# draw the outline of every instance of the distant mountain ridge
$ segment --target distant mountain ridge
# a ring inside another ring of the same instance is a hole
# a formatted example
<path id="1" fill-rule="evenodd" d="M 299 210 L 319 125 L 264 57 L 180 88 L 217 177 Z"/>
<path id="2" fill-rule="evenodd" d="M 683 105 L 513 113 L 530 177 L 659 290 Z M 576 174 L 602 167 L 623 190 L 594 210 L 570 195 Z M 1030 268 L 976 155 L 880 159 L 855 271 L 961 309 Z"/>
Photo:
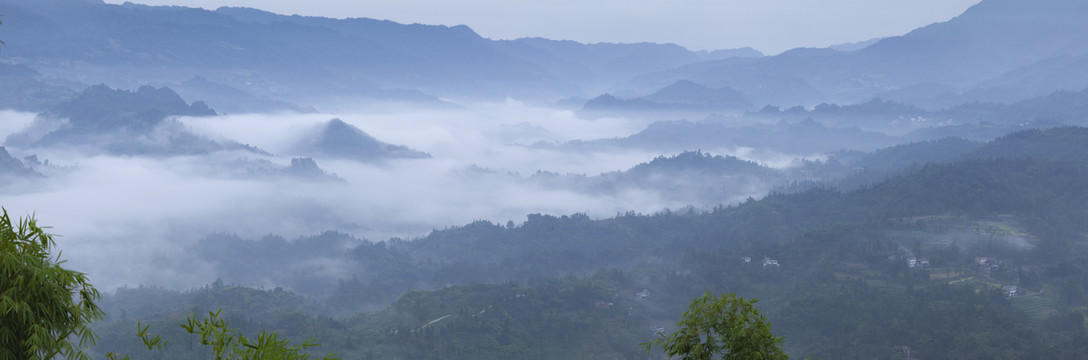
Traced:
<path id="1" fill-rule="evenodd" d="M 1068 59 L 1088 53 L 1088 38 L 1082 36 L 1088 14 L 1088 3 L 1075 0 L 984 0 L 948 22 L 932 24 L 899 36 L 885 38 L 859 50 L 847 52 L 828 49 L 794 49 L 775 56 L 752 59 L 734 58 L 697 63 L 659 73 L 641 76 L 623 85 L 628 91 L 648 93 L 681 79 L 697 81 L 712 87 L 729 86 L 747 95 L 758 105 L 814 105 L 820 103 L 850 103 L 866 101 L 878 93 L 925 84 L 940 84 L 950 89 L 950 94 L 930 94 L 946 97 L 959 96 L 955 92 L 983 89 L 1002 84 L 1031 84 L 1030 92 L 1018 93 L 1013 90 L 996 89 L 1004 94 L 1001 100 L 1018 100 L 1026 97 L 1044 95 L 1057 90 L 1080 90 L 1088 86 L 1088 67 L 1055 59 Z M 1025 71 L 1030 68 L 1038 75 L 1017 81 L 1008 75 Z M 987 97 L 973 97 L 974 101 L 991 99 Z M 930 101 L 940 101 L 935 95 Z"/>
<path id="2" fill-rule="evenodd" d="M 257 105 L 284 108 L 274 101 L 288 99 L 300 105 L 337 104 L 360 98 L 380 102 L 442 103 L 440 98 L 474 100 L 514 98 L 550 102 L 575 96 L 591 98 L 606 92 L 627 99 L 652 93 L 683 80 L 715 89 L 731 88 L 757 106 L 863 102 L 878 96 L 930 108 L 951 106 L 970 101 L 1011 102 L 1060 90 L 1079 90 L 1088 87 L 1088 40 L 1081 35 L 1088 6 L 1077 0 L 984 0 L 953 19 L 845 50 L 797 48 L 771 57 L 749 48 L 717 51 L 690 51 L 673 44 L 590 44 L 534 38 L 497 41 L 483 38 L 467 26 L 408 25 L 363 18 L 341 19 L 280 15 L 254 9 L 225 7 L 212 11 L 181 7 L 165 7 L 78 0 L 42 0 L 31 2 L 0 0 L 9 32 L 5 54 L 14 62 L 40 72 L 42 77 L 91 84 L 104 83 L 117 88 L 135 88 L 142 84 L 171 85 L 198 77 L 242 91 L 241 99 L 271 99 Z M 16 97 L 20 106 L 33 106 L 30 99 Z M 0 93 L 12 91 L 0 83 Z"/>
<path id="3" fill-rule="evenodd" d="M 643 44 L 584 44 L 536 39 L 493 41 L 480 36 L 466 26 L 407 25 L 365 18 L 339 19 L 279 15 L 255 9 L 226 7 L 213 11 L 182 7 L 145 6 L 129 3 L 114 5 L 100 1 L 66 0 L 17 1 L 0 0 L 5 16 L 5 55 L 50 77 L 105 84 L 117 88 L 136 88 L 138 84 L 168 85 L 182 83 L 197 76 L 270 100 L 289 100 L 304 105 L 353 99 L 438 103 L 438 97 L 469 99 L 501 99 L 509 97 L 550 101 L 571 96 L 591 94 L 608 85 L 644 72 L 658 71 L 698 61 L 736 56 L 760 56 L 755 50 L 692 52 L 675 45 Z"/>

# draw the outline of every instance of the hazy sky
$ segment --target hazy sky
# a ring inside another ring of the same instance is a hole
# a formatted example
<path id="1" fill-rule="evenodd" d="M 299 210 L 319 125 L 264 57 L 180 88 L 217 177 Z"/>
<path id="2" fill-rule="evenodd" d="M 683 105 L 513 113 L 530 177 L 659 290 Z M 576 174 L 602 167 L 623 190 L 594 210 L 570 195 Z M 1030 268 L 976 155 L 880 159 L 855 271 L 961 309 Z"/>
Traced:
<path id="1" fill-rule="evenodd" d="M 453 25 L 466 24 L 485 37 L 496 39 L 509 39 L 534 36 L 584 42 L 645 42 L 676 43 L 693 50 L 723 49 L 750 46 L 771 55 L 795 47 L 819 47 L 901 34 L 933 22 L 947 21 L 980 0 L 623 0 L 559 0 L 537 1 L 509 0 L 409 0 L 387 1 L 331 0 L 138 0 L 133 2 L 154 5 L 176 5 L 214 9 L 220 6 L 240 6 L 257 8 L 279 13 L 334 17 L 362 17 L 392 20 L 396 22 Z M 110 3 L 120 3 L 124 0 L 106 0 Z"/>

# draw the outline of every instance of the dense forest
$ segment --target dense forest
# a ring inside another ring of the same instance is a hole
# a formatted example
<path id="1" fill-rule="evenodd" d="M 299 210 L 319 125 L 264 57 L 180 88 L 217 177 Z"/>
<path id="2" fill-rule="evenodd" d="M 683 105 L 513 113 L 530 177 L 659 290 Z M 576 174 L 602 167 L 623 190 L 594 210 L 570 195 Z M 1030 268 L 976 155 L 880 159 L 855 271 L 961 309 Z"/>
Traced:
<path id="1" fill-rule="evenodd" d="M 210 234 L 188 250 L 237 278 L 220 279 L 202 288 L 178 291 L 148 286 L 118 289 L 102 303 L 110 318 L 97 324 L 100 352 L 141 353 L 134 332 L 138 320 L 172 340 L 167 358 L 200 360 L 204 354 L 175 326 L 179 318 L 218 309 L 244 331 L 273 330 L 294 338 L 314 337 L 323 344 L 320 351 L 336 351 L 346 358 L 640 358 L 646 356 L 638 345 L 669 329 L 690 300 L 709 290 L 757 298 L 788 352 L 795 357 L 844 358 L 906 358 L 950 359 L 1079 358 L 1088 355 L 1088 334 L 1084 314 L 1088 300 L 1088 225 L 1079 220 L 1088 217 L 1087 158 L 1088 129 L 1070 127 L 1016 132 L 981 145 L 941 140 L 863 154 L 854 160 L 900 158 L 901 171 L 882 169 L 883 179 L 862 181 L 846 176 L 844 191 L 832 184 L 815 184 L 705 211 L 665 211 L 653 214 L 626 213 L 598 221 L 581 214 L 559 216 L 533 214 L 522 224 L 479 222 L 434 231 L 425 237 L 371 242 L 333 231 L 291 240 L 272 235 L 250 240 L 230 234 Z M 254 287 L 269 279 L 288 288 Z M 875 178 L 861 170 L 855 176 Z"/>

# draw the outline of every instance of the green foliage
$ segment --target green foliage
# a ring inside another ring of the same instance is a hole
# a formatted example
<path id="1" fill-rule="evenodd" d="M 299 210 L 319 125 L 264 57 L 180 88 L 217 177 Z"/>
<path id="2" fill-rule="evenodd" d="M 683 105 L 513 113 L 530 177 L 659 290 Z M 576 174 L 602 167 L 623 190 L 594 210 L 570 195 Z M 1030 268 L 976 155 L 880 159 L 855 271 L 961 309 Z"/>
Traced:
<path id="1" fill-rule="evenodd" d="M 201 339 L 200 344 L 209 347 L 216 360 L 250 359 L 285 360 L 304 360 L 311 359 L 311 355 L 304 351 L 319 345 L 311 338 L 299 344 L 291 344 L 289 340 L 280 338 L 278 334 L 274 332 L 262 331 L 254 340 L 238 334 L 236 330 L 230 328 L 229 321 L 220 316 L 221 311 L 210 312 L 206 318 L 198 320 L 195 315 L 188 317 L 186 322 L 180 325 L 188 334 L 199 335 Z M 150 336 L 147 332 L 149 326 L 142 326 L 138 323 L 138 336 L 148 350 L 161 350 L 169 343 L 158 336 Z M 128 360 L 129 356 L 121 356 L 116 353 L 108 353 L 107 357 L 112 360 Z M 328 360 L 339 359 L 334 353 L 329 353 L 321 359 Z"/>
<path id="2" fill-rule="evenodd" d="M 220 317 L 220 310 L 209 315 L 204 319 L 199 321 L 193 316 L 189 317 L 186 324 L 181 325 L 189 334 L 199 334 L 201 338 L 201 344 L 210 346 L 216 360 L 227 359 L 297 359 L 301 360 L 310 359 L 310 355 L 302 351 L 318 345 L 312 338 L 300 344 L 292 344 L 286 339 L 280 339 L 277 333 L 262 331 L 255 340 L 236 334 L 235 330 L 229 328 L 229 321 Z M 328 354 L 322 359 L 336 359 L 335 354 Z"/>
<path id="3" fill-rule="evenodd" d="M 150 325 L 144 326 L 138 322 L 137 325 L 137 335 L 141 340 L 144 346 L 149 350 L 162 350 L 168 343 L 168 341 L 164 341 L 160 335 L 150 336 L 148 332 Z M 119 357 L 120 355 L 116 353 L 107 353 L 107 358 L 111 360 L 130 360 L 129 356 L 125 356 Z"/>
<path id="4" fill-rule="evenodd" d="M 670 335 L 655 339 L 643 344 L 648 353 L 655 346 L 661 347 L 668 356 L 684 359 L 712 359 L 718 356 L 722 359 L 789 359 L 779 346 L 783 339 L 774 335 L 771 331 L 769 322 L 755 307 L 756 299 L 747 300 L 732 293 L 716 296 L 708 291 L 702 296 L 692 301 L 689 310 L 685 312 L 677 323 L 678 329 Z"/>
<path id="5" fill-rule="evenodd" d="M 33 217 L 19 220 L 18 224 L 13 224 L 4 208 L 0 221 L 0 359 L 53 359 L 57 358 L 82 359 L 90 358 L 80 349 L 94 343 L 96 336 L 88 326 L 93 321 L 101 318 L 103 314 L 96 302 L 101 297 L 98 291 L 89 283 L 85 274 L 61 267 L 64 262 L 53 256 L 50 251 L 55 244 L 51 235 L 38 225 Z"/>

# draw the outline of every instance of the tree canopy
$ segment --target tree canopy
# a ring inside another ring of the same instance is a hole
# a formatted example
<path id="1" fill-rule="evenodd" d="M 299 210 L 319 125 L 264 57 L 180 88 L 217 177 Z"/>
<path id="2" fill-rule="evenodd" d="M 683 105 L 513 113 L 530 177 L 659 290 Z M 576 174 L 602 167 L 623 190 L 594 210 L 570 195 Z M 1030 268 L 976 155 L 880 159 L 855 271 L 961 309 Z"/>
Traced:
<path id="1" fill-rule="evenodd" d="M 732 293 L 716 296 L 708 291 L 702 296 L 693 300 L 688 311 L 683 314 L 677 323 L 678 329 L 671 334 L 643 344 L 648 352 L 655 346 L 661 347 L 668 356 L 688 360 L 719 359 L 788 359 L 787 355 L 779 346 L 783 340 L 771 332 L 771 325 L 755 307 L 756 299 L 747 300 Z"/>

